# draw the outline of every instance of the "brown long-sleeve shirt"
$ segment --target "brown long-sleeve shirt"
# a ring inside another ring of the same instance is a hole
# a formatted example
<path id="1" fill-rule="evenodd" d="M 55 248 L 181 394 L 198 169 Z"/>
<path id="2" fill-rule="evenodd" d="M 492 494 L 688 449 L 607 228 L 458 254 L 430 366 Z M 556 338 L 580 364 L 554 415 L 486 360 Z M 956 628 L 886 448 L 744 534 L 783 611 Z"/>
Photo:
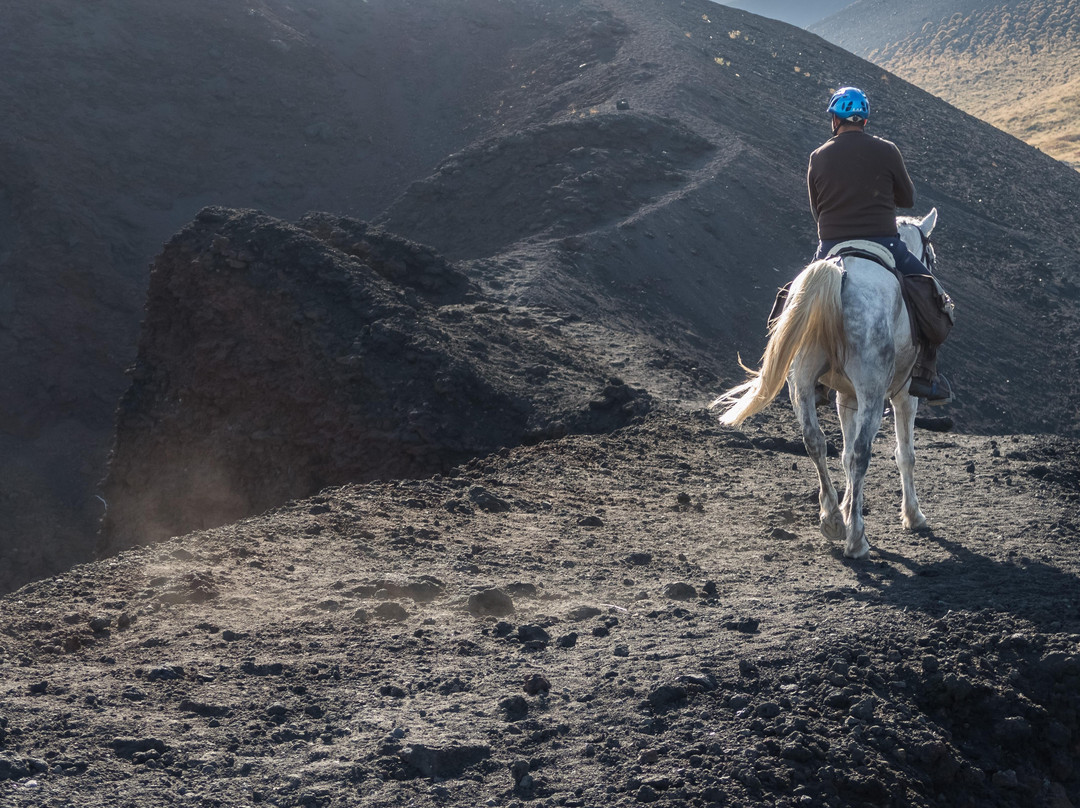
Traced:
<path id="1" fill-rule="evenodd" d="M 810 158 L 807 179 L 811 211 L 817 221 L 819 240 L 831 240 L 857 238 L 887 237 L 897 234 L 896 209 L 914 206 L 915 189 L 898 148 L 890 141 L 859 131 L 850 131 L 836 135 L 813 152 Z"/>

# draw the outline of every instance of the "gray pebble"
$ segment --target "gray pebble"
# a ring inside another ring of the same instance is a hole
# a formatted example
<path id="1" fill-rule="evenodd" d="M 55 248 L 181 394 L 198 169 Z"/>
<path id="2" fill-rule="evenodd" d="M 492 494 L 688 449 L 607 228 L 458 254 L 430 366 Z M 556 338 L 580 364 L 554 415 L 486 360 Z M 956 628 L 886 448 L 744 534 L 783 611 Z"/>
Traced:
<path id="1" fill-rule="evenodd" d="M 391 621 L 403 621 L 407 619 L 408 613 L 406 609 L 398 603 L 391 601 L 386 601 L 378 605 L 374 610 L 375 616 L 382 620 Z"/>
<path id="2" fill-rule="evenodd" d="M 665 586 L 663 593 L 666 598 L 682 601 L 697 599 L 697 590 L 691 584 L 684 582 L 675 582 Z"/>
<path id="3" fill-rule="evenodd" d="M 503 616 L 513 613 L 515 609 L 514 604 L 509 595 L 497 588 L 491 588 L 471 595 L 468 600 L 467 609 L 470 613 L 479 616 Z"/>

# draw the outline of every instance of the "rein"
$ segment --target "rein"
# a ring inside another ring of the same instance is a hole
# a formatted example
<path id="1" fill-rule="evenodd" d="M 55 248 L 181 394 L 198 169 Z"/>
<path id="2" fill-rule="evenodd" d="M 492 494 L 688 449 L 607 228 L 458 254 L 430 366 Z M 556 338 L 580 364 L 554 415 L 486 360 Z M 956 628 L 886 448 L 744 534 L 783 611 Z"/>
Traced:
<path id="1" fill-rule="evenodd" d="M 922 254 L 921 259 L 931 275 L 935 274 L 936 264 L 936 256 L 929 236 L 923 233 L 921 229 L 917 228 L 921 239 L 923 255 Z"/>

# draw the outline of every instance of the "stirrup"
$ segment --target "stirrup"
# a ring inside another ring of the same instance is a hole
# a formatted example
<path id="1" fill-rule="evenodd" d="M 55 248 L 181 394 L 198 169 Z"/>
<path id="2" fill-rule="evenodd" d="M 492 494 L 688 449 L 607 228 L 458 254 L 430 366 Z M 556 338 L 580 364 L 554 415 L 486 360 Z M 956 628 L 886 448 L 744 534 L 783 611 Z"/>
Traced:
<path id="1" fill-rule="evenodd" d="M 945 377 L 939 374 L 937 380 L 933 382 L 923 378 L 913 377 L 908 391 L 910 395 L 923 399 L 929 406 L 940 406 L 952 402 L 954 397 L 951 386 Z"/>

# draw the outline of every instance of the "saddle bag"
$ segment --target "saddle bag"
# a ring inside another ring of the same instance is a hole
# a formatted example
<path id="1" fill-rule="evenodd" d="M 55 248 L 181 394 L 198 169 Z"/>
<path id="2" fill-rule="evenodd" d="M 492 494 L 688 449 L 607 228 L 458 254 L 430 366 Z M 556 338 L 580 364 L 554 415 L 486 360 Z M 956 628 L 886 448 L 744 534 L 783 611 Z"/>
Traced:
<path id="1" fill-rule="evenodd" d="M 933 275 L 902 275 L 901 282 L 904 300 L 915 323 L 921 340 L 935 346 L 944 343 L 955 321 L 955 303 Z"/>

